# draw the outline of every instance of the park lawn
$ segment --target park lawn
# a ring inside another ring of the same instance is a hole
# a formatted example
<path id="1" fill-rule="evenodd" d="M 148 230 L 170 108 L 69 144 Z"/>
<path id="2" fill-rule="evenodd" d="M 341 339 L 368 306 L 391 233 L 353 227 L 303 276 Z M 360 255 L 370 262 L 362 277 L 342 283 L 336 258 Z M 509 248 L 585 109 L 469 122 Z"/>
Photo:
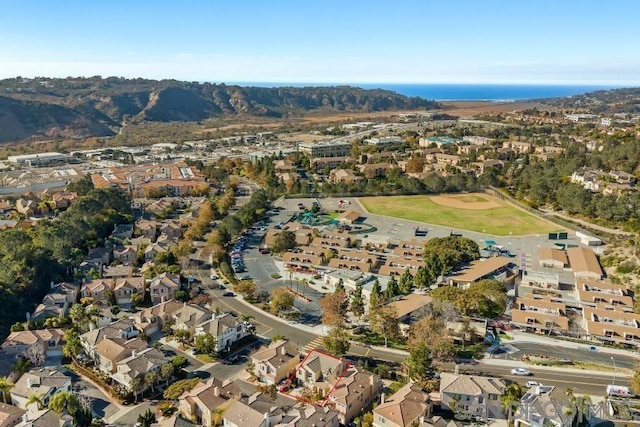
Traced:
<path id="1" fill-rule="evenodd" d="M 537 234 L 558 231 L 561 227 L 536 216 L 514 206 L 505 201 L 496 201 L 502 206 L 485 209 L 462 209 L 441 205 L 433 202 L 429 196 L 399 196 L 365 197 L 358 200 L 371 213 L 448 227 L 459 230 L 467 230 L 499 236 Z M 475 197 L 468 202 L 478 201 Z M 462 201 L 465 201 L 464 197 L 470 196 L 462 196 Z"/>

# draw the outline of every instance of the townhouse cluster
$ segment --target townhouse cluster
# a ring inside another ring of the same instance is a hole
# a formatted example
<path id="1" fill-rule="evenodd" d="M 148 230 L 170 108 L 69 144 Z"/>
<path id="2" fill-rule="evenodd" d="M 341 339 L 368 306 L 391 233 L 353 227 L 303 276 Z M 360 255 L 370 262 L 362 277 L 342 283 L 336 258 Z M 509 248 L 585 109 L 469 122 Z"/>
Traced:
<path id="1" fill-rule="evenodd" d="M 633 311 L 633 293 L 627 286 L 607 280 L 593 249 L 582 247 L 572 247 L 564 250 L 553 248 L 540 248 L 539 255 L 540 271 L 526 272 L 518 288 L 515 306 L 512 312 L 512 322 L 533 332 L 563 334 L 582 337 L 590 337 L 605 342 L 635 347 L 640 347 L 640 316 Z M 562 272 L 567 279 L 559 279 Z"/>
<path id="2" fill-rule="evenodd" d="M 600 170 L 586 169 L 582 169 L 571 174 L 571 182 L 581 185 L 585 189 L 595 193 L 601 193 L 607 196 L 618 195 L 634 191 L 637 191 L 637 176 L 623 171 L 614 170 L 607 172 Z"/>

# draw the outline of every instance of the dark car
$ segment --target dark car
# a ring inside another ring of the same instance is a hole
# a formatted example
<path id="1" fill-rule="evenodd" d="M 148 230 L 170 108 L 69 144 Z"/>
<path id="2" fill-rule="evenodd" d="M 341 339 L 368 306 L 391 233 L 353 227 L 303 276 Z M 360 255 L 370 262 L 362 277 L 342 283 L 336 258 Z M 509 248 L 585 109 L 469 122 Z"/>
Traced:
<path id="1" fill-rule="evenodd" d="M 232 297 L 236 295 L 232 292 L 226 292 L 221 295 L 224 297 Z"/>

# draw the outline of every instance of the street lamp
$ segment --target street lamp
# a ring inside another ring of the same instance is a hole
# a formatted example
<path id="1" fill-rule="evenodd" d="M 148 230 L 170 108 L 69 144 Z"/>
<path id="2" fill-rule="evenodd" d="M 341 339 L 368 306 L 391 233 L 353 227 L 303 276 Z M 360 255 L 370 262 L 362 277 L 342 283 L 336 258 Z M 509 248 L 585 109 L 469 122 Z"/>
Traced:
<path id="1" fill-rule="evenodd" d="M 613 378 L 612 385 L 615 385 L 616 373 L 617 370 L 614 357 L 612 355 L 610 358 L 613 363 L 614 370 L 614 374 Z"/>

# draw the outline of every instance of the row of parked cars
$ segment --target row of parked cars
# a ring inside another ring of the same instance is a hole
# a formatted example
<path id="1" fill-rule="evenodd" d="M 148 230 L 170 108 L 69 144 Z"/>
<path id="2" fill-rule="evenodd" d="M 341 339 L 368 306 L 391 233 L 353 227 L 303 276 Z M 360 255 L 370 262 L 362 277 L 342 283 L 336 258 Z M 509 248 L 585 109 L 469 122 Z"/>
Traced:
<path id="1" fill-rule="evenodd" d="M 236 242 L 233 247 L 231 253 L 230 251 L 232 270 L 233 268 L 234 273 L 239 273 L 245 271 L 244 263 L 242 257 L 242 252 L 245 248 L 245 237 L 240 237 Z"/>

